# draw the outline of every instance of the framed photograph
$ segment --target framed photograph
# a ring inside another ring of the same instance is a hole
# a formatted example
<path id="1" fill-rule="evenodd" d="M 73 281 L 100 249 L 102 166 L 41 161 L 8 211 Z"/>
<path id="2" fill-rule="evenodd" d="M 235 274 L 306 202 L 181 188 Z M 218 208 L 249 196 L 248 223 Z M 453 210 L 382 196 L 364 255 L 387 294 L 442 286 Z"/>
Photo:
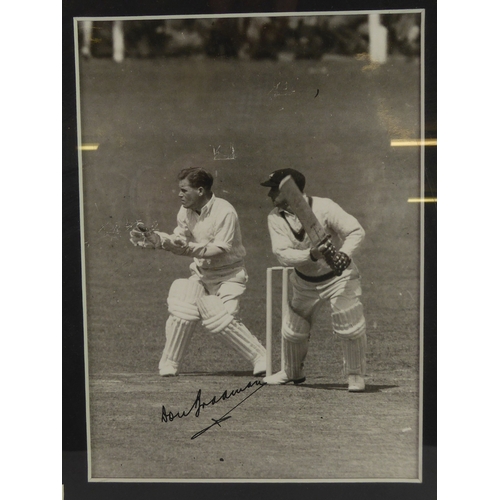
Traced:
<path id="1" fill-rule="evenodd" d="M 75 279 L 68 287 L 68 323 L 74 327 L 63 339 L 65 380 L 74 382 L 71 396 L 65 384 L 65 479 L 83 466 L 85 488 L 145 488 L 157 492 L 214 483 L 214 487 L 237 483 L 323 488 L 404 488 L 410 498 L 435 481 L 435 325 L 435 151 L 434 12 L 424 8 L 297 9 L 296 1 L 251 13 L 245 5 L 224 3 L 206 11 L 182 12 L 72 12 L 73 101 L 74 148 L 67 148 L 66 199 L 68 268 Z M 303 214 L 285 191 L 284 181 L 291 178 L 306 206 Z M 326 229 L 326 240 L 316 239 L 316 228 Z"/>

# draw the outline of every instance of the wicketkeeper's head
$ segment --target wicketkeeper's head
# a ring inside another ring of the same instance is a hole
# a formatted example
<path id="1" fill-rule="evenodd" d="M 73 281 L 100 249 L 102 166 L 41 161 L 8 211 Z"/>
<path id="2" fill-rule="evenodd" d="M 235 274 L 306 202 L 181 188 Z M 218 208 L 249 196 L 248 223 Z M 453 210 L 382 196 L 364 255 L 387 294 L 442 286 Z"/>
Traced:
<path id="1" fill-rule="evenodd" d="M 300 191 L 303 192 L 305 187 L 306 180 L 303 174 L 296 170 L 289 168 L 284 169 L 279 169 L 274 171 L 270 174 L 268 179 L 260 184 L 261 186 L 274 188 L 278 188 L 282 180 L 286 177 L 290 175 L 292 177 Z"/>
<path id="2" fill-rule="evenodd" d="M 178 175 L 178 180 L 180 181 L 186 178 L 192 188 L 197 188 L 202 187 L 208 192 L 210 192 L 213 184 L 213 177 L 211 173 L 199 167 L 192 167 L 181 170 Z"/>

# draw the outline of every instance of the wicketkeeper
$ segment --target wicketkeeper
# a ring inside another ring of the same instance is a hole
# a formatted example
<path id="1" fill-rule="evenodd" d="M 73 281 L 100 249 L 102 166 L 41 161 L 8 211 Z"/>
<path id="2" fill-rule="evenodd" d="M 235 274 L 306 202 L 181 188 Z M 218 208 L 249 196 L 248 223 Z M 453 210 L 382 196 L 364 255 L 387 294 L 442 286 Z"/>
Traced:
<path id="1" fill-rule="evenodd" d="M 245 326 L 238 317 L 239 301 L 246 288 L 248 277 L 244 263 L 245 249 L 243 245 L 237 213 L 230 203 L 214 195 L 212 191 L 213 176 L 202 168 L 189 168 L 181 171 L 178 176 L 181 202 L 182 206 L 178 212 L 177 225 L 172 235 L 157 231 L 152 231 L 140 225 L 130 233 L 132 243 L 139 247 L 160 249 L 192 258 L 193 262 L 190 266 L 191 275 L 189 279 L 177 279 L 172 283 L 167 300 L 169 315 L 166 324 L 166 343 L 159 365 L 160 376 L 177 376 L 197 323 L 201 322 L 208 332 L 219 335 L 247 361 L 253 366 L 253 374 L 257 376 L 266 374 L 265 349 L 258 340 Z"/>
<path id="2" fill-rule="evenodd" d="M 263 379 L 268 384 L 301 383 L 305 381 L 304 363 L 308 350 L 311 329 L 320 306 L 327 302 L 331 305 L 333 331 L 340 339 L 343 352 L 344 370 L 348 380 L 348 391 L 359 392 L 365 389 L 366 328 L 361 297 L 360 275 L 351 257 L 364 238 L 365 233 L 358 221 L 330 199 L 307 196 L 304 192 L 305 176 L 294 169 L 275 170 L 262 185 L 270 188 L 269 195 L 275 207 L 268 216 L 268 225 L 274 253 L 281 265 L 295 267 L 290 279 L 292 286 L 292 298 L 285 316 L 285 324 L 283 330 L 283 356 L 284 370 Z M 317 247 L 313 245 L 301 222 L 295 214 L 279 188 L 281 181 L 291 175 L 316 217 L 330 237 L 327 243 Z"/>

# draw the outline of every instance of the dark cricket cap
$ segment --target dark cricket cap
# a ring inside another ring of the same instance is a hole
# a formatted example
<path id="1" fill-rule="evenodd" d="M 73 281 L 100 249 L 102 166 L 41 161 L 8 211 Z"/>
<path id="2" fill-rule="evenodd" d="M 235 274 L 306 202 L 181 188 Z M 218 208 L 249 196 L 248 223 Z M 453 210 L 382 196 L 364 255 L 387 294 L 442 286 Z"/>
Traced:
<path id="1" fill-rule="evenodd" d="M 279 187 L 282 180 L 286 177 L 290 175 L 294 180 L 298 188 L 303 191 L 305 186 L 306 180 L 303 174 L 296 170 L 289 168 L 284 169 L 280 169 L 272 172 L 267 180 L 261 183 L 261 186 L 268 187 Z"/>

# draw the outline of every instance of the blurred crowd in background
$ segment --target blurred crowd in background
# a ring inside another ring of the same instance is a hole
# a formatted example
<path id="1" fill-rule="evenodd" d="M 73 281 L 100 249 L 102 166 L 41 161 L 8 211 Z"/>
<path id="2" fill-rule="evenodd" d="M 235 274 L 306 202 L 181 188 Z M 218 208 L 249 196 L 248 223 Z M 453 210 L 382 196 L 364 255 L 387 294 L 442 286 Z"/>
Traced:
<path id="1" fill-rule="evenodd" d="M 353 55 L 369 52 L 368 14 L 356 15 L 269 17 L 233 17 L 190 19 L 103 21 L 79 22 L 79 45 L 81 55 L 85 57 L 111 57 L 119 62 L 125 58 L 177 57 L 181 56 L 218 57 L 250 59 L 319 59 L 332 55 Z M 420 53 L 420 15 L 416 13 L 380 14 L 380 23 L 387 28 L 387 51 L 388 55 L 397 54 L 410 58 L 418 57 Z"/>

